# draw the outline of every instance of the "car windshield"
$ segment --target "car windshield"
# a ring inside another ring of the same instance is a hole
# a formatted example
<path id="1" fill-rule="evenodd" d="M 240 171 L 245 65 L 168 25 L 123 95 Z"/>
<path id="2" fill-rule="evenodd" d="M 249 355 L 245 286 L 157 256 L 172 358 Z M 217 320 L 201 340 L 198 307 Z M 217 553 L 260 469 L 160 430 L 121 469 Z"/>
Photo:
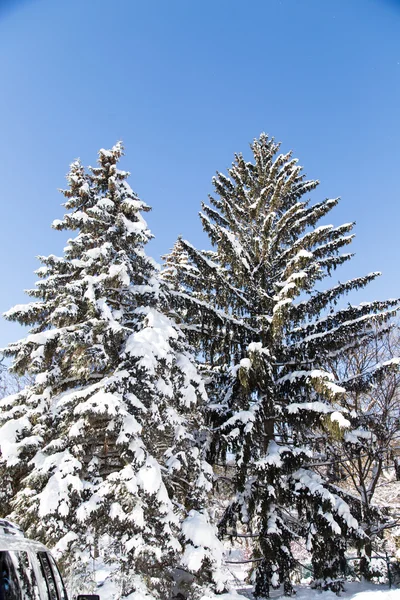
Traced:
<path id="1" fill-rule="evenodd" d="M 40 596 L 34 571 L 31 565 L 27 552 L 21 551 L 0 551 L 0 600 L 39 600 Z"/>

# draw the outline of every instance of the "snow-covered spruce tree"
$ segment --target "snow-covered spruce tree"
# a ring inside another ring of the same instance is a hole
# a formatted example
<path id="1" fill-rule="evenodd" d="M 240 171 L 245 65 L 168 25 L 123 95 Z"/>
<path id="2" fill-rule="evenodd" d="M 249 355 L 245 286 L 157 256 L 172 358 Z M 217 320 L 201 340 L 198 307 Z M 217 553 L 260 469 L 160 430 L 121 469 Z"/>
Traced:
<path id="1" fill-rule="evenodd" d="M 52 225 L 57 229 L 78 231 L 76 236 L 68 241 L 63 257 L 41 257 L 40 280 L 28 294 L 37 300 L 11 309 L 5 317 L 33 328 L 27 337 L 6 347 L 4 354 L 13 358 L 13 372 L 35 374 L 35 383 L 14 396 L 3 399 L 0 405 L 1 473 L 11 482 L 7 500 L 12 516 L 31 534 L 57 549 L 67 571 L 88 570 L 89 546 L 92 539 L 115 569 L 114 576 L 121 586 L 121 597 L 133 593 L 132 598 L 169 598 L 176 587 L 176 567 L 193 574 L 187 597 L 195 598 L 205 584 L 218 591 L 224 588 L 220 574 L 221 548 L 208 518 L 204 500 L 211 485 L 211 469 L 201 453 L 203 427 L 200 409 L 206 398 L 204 387 L 182 332 L 167 315 L 169 301 L 155 264 L 142 249 L 151 236 L 141 212 L 149 210 L 127 184 L 128 173 L 117 169 L 123 148 L 119 143 L 109 151 L 100 150 L 98 166 L 86 172 L 79 161 L 73 163 L 67 177 L 69 186 L 65 191 L 67 215 Z"/>
<path id="2" fill-rule="evenodd" d="M 223 464 L 229 454 L 235 456 L 236 467 L 232 479 L 234 496 L 221 521 L 221 533 L 234 537 L 239 527 L 246 527 L 255 544 L 255 592 L 258 597 L 268 596 L 271 588 L 283 584 L 286 595 L 292 593 L 291 574 L 296 565 L 292 550 L 292 541 L 302 538 L 312 556 L 315 585 L 341 590 L 346 544 L 350 539 L 362 546 L 365 538 L 361 523 L 354 517 L 362 514 L 359 503 L 329 482 L 330 440 L 351 427 L 358 427 L 355 413 L 343 415 L 341 409 L 347 383 L 336 380 L 326 368 L 327 360 L 350 347 L 355 348 L 370 338 L 377 323 L 383 328 L 396 310 L 397 301 L 374 302 L 337 309 L 335 305 L 345 293 L 364 287 L 379 274 L 374 273 L 342 283 L 324 291 L 316 290 L 317 284 L 353 255 L 341 252 L 352 240 L 353 222 L 337 227 L 317 224 L 339 201 L 328 199 L 312 205 L 303 197 L 319 185 L 317 181 L 307 181 L 291 153 L 276 155 L 280 146 L 263 134 L 251 145 L 255 162 L 247 162 L 241 154 L 237 155 L 228 176 L 218 173 L 214 180 L 215 194 L 203 208 L 201 220 L 212 244 L 212 251 L 200 251 L 184 240 L 179 240 L 179 260 L 174 261 L 174 254 L 168 257 L 167 269 L 176 308 L 193 343 L 204 358 L 203 368 L 210 374 L 208 415 L 215 434 L 211 446 L 210 460 Z"/>
<path id="3" fill-rule="evenodd" d="M 160 274 L 161 279 L 168 282 L 172 288 L 176 291 L 179 289 L 179 275 L 180 269 L 175 268 L 177 264 L 184 266 L 188 266 L 188 256 L 182 244 L 182 238 L 179 236 L 170 252 L 162 257 L 164 261 L 163 268 Z"/>

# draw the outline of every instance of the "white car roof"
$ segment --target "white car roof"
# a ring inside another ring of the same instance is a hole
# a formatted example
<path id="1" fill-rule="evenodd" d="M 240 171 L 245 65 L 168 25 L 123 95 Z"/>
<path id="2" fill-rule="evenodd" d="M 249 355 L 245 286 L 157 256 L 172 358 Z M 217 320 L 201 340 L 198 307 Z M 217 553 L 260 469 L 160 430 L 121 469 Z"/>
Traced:
<path id="1" fill-rule="evenodd" d="M 12 550 L 15 551 L 21 550 L 44 551 L 48 551 L 48 549 L 42 544 L 33 540 L 27 539 L 24 535 L 23 531 L 16 524 L 4 519 L 0 519 L 0 551 Z"/>
<path id="2" fill-rule="evenodd" d="M 6 551 L 10 550 L 14 551 L 23 550 L 32 550 L 37 552 L 42 551 L 48 552 L 48 549 L 44 545 L 39 542 L 28 539 L 21 535 L 16 535 L 8 534 L 0 535 L 0 551 Z"/>

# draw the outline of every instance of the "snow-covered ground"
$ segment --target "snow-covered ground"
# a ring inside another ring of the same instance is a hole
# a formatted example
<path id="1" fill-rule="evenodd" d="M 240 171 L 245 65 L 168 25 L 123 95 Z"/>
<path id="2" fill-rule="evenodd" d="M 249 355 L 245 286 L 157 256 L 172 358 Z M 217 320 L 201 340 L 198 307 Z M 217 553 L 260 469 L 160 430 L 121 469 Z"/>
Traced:
<path id="1" fill-rule="evenodd" d="M 388 585 L 379 585 L 356 583 L 348 583 L 346 586 L 346 591 L 340 597 L 346 600 L 400 600 L 400 589 L 389 589 Z M 338 596 L 332 592 L 319 592 L 306 587 L 300 587 L 297 588 L 296 600 L 338 600 Z"/>
<path id="2" fill-rule="evenodd" d="M 400 588 L 396 588 L 389 589 L 387 585 L 378 585 L 358 583 L 348 583 L 346 586 L 346 591 L 339 597 L 344 600 L 400 600 Z M 295 597 L 296 600 L 338 600 L 338 596 L 332 592 L 321 592 L 313 590 L 306 586 L 296 586 L 297 593 Z M 243 600 L 243 598 L 253 598 L 249 591 L 243 590 L 242 594 L 236 593 L 224 594 L 220 596 L 216 596 L 212 597 L 204 596 L 202 600 Z M 284 600 L 285 596 L 279 590 L 271 593 L 271 599 L 279 599 Z"/>
<path id="3" fill-rule="evenodd" d="M 293 600 L 400 600 L 400 586 L 389 589 L 388 584 L 381 584 L 350 582 L 345 583 L 345 591 L 339 597 L 333 592 L 323 592 L 311 589 L 308 583 L 309 580 L 303 579 L 301 584 L 295 585 L 296 595 Z M 232 548 L 227 541 L 225 547 L 227 561 L 226 566 L 228 572 L 227 587 L 233 591 L 221 595 L 205 594 L 200 600 L 254 600 L 251 585 L 247 583 L 249 572 L 249 563 L 244 562 L 247 557 L 245 543 L 240 547 Z M 85 593 L 96 593 L 100 595 L 100 600 L 113 600 L 120 597 L 120 590 L 116 582 L 112 580 L 113 571 L 110 566 L 105 565 L 100 558 L 93 562 L 93 578 L 95 582 L 93 588 L 87 588 Z M 138 578 L 138 590 L 130 595 L 128 600 L 154 600 L 154 596 L 149 595 L 142 587 Z M 271 600 L 286 600 L 282 590 L 272 590 L 270 594 Z M 80 587 L 79 592 L 71 586 L 72 581 L 67 583 L 69 594 L 71 598 L 82 592 Z"/>
<path id="4" fill-rule="evenodd" d="M 388 584 L 378 584 L 354 582 L 347 582 L 345 585 L 346 590 L 339 597 L 333 592 L 323 592 L 311 589 L 308 585 L 302 584 L 295 586 L 296 592 L 295 600 L 400 600 L 400 587 L 389 589 Z M 241 588 L 221 595 L 206 594 L 200 600 L 254 600 L 252 593 L 252 587 L 248 585 L 242 584 Z M 102 586 L 94 591 L 100 595 L 100 600 L 113 600 L 113 598 L 118 597 L 118 591 L 117 586 L 110 581 L 107 577 L 109 573 L 105 571 L 101 574 L 100 570 L 98 574 L 100 580 L 104 575 L 106 578 Z M 143 590 L 139 589 L 129 597 L 129 600 L 153 600 L 153 597 L 146 594 Z M 282 590 L 273 590 L 270 594 L 271 600 L 286 600 Z"/>

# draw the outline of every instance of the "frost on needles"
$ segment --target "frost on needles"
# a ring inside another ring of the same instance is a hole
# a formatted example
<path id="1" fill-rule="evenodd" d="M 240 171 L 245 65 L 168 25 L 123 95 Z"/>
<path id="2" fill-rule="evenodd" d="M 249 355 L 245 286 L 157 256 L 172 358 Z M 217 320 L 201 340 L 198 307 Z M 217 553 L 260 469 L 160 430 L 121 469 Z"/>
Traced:
<path id="1" fill-rule="evenodd" d="M 333 484 L 329 477 L 332 438 L 354 431 L 344 442 L 358 444 L 359 415 L 346 413 L 341 403 L 348 390 L 373 382 L 375 369 L 371 368 L 367 381 L 361 376 L 350 381 L 337 381 L 328 369 L 329 360 L 350 348 L 356 349 L 373 336 L 377 327 L 383 332 L 398 306 L 398 301 L 373 302 L 336 308 L 336 304 L 348 291 L 361 289 L 380 274 L 372 273 L 321 291 L 318 284 L 353 256 L 346 251 L 352 240 L 353 222 L 336 227 L 318 224 L 336 205 L 339 199 L 327 199 L 311 205 L 306 195 L 317 187 L 318 181 L 307 181 L 292 153 L 279 154 L 279 145 L 264 134 L 252 144 L 253 160 L 249 162 L 239 153 L 227 175 L 220 173 L 213 180 L 215 193 L 202 208 L 201 221 L 213 248 L 202 252 L 180 237 L 166 259 L 163 277 L 169 283 L 176 311 L 180 314 L 181 325 L 202 358 L 202 369 L 207 376 L 209 401 L 207 411 L 213 434 L 209 455 L 209 461 L 226 467 L 220 479 L 231 484 L 231 500 L 221 519 L 220 534 L 233 538 L 239 533 L 253 539 L 255 596 L 267 598 L 271 589 L 283 584 L 286 595 L 293 593 L 291 575 L 297 564 L 292 550 L 294 541 L 299 541 L 311 552 L 315 586 L 340 591 L 343 587 L 346 546 L 351 543 L 363 551 L 367 536 L 362 503 Z M 376 372 L 381 374 L 383 365 L 376 365 Z"/>
<path id="2" fill-rule="evenodd" d="M 29 373 L 36 376 L 35 384 L 0 402 L 0 473 L 4 484 L 1 511 L 21 524 L 28 534 L 54 547 L 67 572 L 84 574 L 90 571 L 89 556 L 94 546 L 112 566 L 121 591 L 119 596 L 165 598 L 181 587 L 188 598 L 196 598 L 204 586 L 220 592 L 224 587 L 221 571 L 222 550 L 206 510 L 206 497 L 211 488 L 212 470 L 204 458 L 204 420 L 201 408 L 207 400 L 204 385 L 182 330 L 168 317 L 168 290 L 159 277 L 157 266 L 143 251 L 151 235 L 142 214 L 150 208 L 138 198 L 127 182 L 129 173 L 117 169 L 123 150 L 119 143 L 110 150 L 100 150 L 98 165 L 86 171 L 78 160 L 72 164 L 67 177 L 69 187 L 64 191 L 66 216 L 53 224 L 54 229 L 75 231 L 61 256 L 40 257 L 42 265 L 37 272 L 40 280 L 28 293 L 35 301 L 14 307 L 5 318 L 32 327 L 28 336 L 4 349 L 5 355 L 13 359 L 12 368 L 17 374 Z"/>

